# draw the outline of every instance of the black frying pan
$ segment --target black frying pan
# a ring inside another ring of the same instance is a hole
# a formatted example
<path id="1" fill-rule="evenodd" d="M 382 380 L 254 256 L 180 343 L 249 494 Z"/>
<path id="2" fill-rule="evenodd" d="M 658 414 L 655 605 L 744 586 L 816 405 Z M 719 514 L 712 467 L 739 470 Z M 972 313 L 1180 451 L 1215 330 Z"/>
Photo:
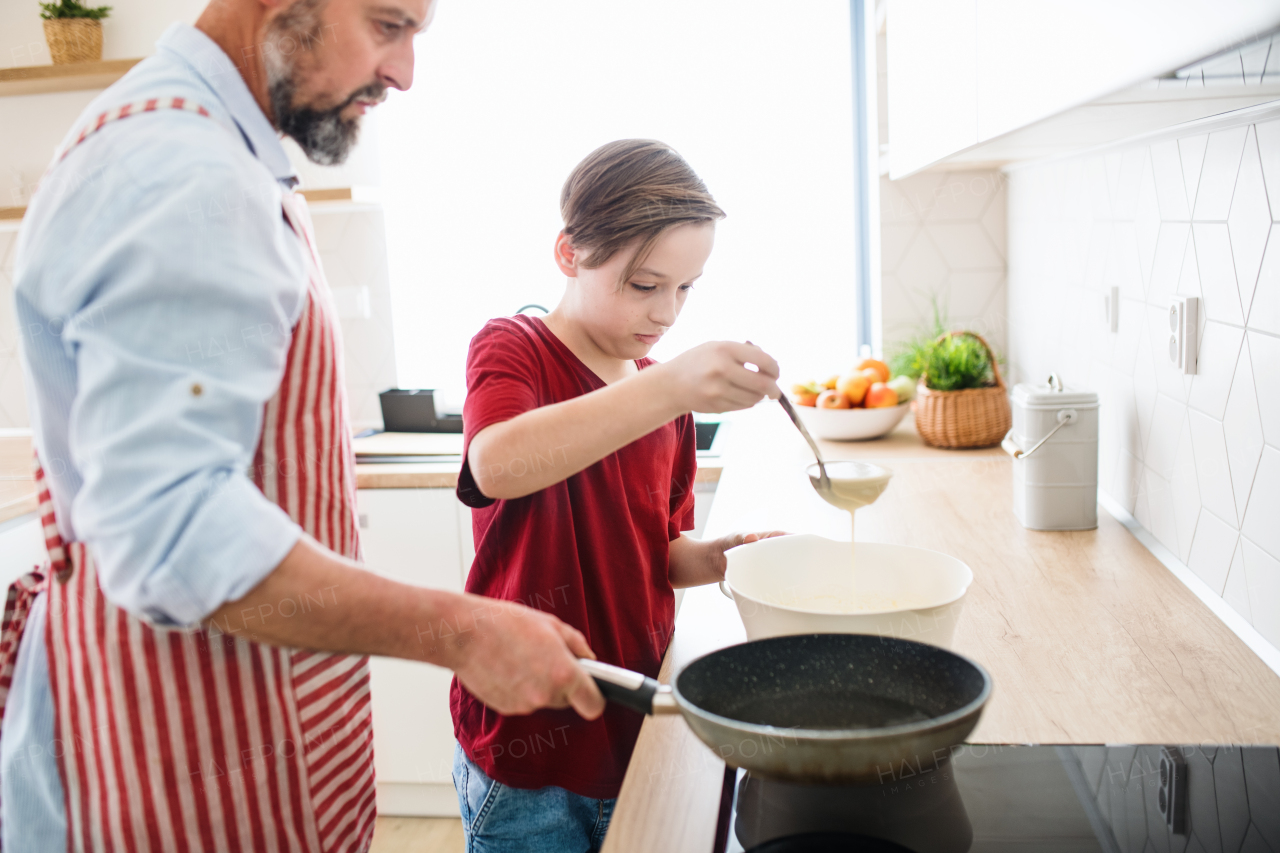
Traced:
<path id="1" fill-rule="evenodd" d="M 681 713 L 699 738 L 729 764 L 769 777 L 805 782 L 854 783 L 880 780 L 892 772 L 902 773 L 901 761 L 914 768 L 942 760 L 951 748 L 963 742 L 976 724 L 992 689 L 991 677 L 980 665 L 942 648 L 897 638 L 849 634 L 813 634 L 764 639 L 724 648 L 691 662 L 669 687 L 632 671 L 592 661 L 582 661 L 607 699 L 647 714 Z"/>

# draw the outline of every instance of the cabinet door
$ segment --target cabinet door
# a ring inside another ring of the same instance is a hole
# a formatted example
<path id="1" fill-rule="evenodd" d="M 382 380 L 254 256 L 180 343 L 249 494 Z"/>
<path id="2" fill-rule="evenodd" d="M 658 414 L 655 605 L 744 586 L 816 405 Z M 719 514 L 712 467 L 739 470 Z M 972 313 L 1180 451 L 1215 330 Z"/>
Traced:
<path id="1" fill-rule="evenodd" d="M 454 741 L 447 695 L 452 675 L 447 669 L 398 659 L 374 658 L 371 663 L 376 768 L 381 802 L 384 788 L 394 785 L 400 802 L 405 800 L 407 786 L 448 786 L 451 793 L 451 770 Z M 452 489 L 371 489 L 358 492 L 361 533 L 367 568 L 405 583 L 461 592 L 463 575 L 458 522 L 460 506 Z M 431 793 L 431 801 L 440 800 L 439 792 L 423 787 L 424 797 Z M 425 633 L 429 625 L 405 627 Z M 415 808 L 406 813 L 424 813 Z"/>

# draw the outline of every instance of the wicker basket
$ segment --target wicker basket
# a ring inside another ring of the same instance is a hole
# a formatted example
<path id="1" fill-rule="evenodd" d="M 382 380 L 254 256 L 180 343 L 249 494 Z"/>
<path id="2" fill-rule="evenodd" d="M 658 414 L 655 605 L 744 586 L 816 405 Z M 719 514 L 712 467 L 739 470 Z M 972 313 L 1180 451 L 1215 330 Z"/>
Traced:
<path id="1" fill-rule="evenodd" d="M 82 18 L 56 18 L 43 21 L 45 36 L 54 64 L 65 64 L 100 61 L 102 56 L 103 40 L 101 20 Z"/>
<path id="2" fill-rule="evenodd" d="M 984 387 L 952 391 L 940 391 L 927 388 L 926 377 L 921 376 L 914 405 L 916 427 L 923 440 L 930 445 L 947 448 L 971 448 L 991 446 L 1000 443 L 1011 427 L 1011 412 L 1006 390 L 994 353 L 982 337 L 972 332 L 951 332 L 939 338 L 939 342 L 953 335 L 968 335 L 979 341 L 986 350 L 991 364 L 995 384 Z"/>

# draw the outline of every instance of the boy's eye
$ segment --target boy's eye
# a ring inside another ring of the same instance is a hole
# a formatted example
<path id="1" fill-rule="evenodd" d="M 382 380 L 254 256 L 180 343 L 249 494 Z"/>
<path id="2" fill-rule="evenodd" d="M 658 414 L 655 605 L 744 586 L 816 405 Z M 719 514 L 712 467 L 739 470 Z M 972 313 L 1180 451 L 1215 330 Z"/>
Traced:
<path id="1" fill-rule="evenodd" d="M 401 27 L 399 23 L 384 21 L 379 21 L 378 25 L 384 35 L 389 36 L 393 36 L 397 34 Z"/>

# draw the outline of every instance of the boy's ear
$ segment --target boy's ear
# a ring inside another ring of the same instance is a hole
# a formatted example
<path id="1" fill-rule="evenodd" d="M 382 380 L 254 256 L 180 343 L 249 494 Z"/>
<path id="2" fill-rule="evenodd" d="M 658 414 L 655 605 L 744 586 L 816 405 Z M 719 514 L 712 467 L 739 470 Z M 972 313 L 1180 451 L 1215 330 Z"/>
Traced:
<path id="1" fill-rule="evenodd" d="M 557 237 L 554 248 L 555 263 L 566 277 L 576 278 L 578 274 L 578 251 L 573 245 L 569 236 L 562 231 Z"/>

